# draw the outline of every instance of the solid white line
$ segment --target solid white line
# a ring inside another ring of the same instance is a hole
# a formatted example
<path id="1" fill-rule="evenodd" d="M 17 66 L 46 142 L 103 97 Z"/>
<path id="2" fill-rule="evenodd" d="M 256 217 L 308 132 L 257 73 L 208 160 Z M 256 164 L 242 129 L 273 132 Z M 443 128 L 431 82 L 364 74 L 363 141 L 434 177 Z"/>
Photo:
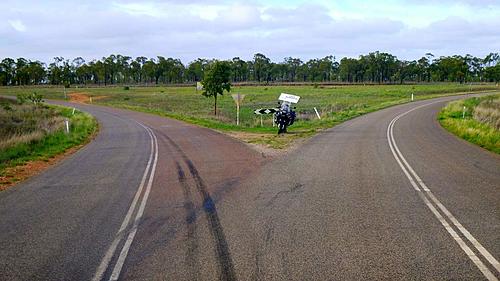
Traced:
<path id="1" fill-rule="evenodd" d="M 152 130 L 148 128 L 153 136 L 155 143 L 155 156 L 147 187 L 145 192 L 140 206 L 135 218 L 132 230 L 129 234 L 125 243 L 121 251 L 112 273 L 109 280 L 118 280 L 120 273 L 125 261 L 129 251 L 131 245 L 135 237 L 137 230 L 139 222 L 144 212 L 145 207 L 150 193 L 156 169 L 158 158 L 158 144 L 156 136 Z"/>
<path id="2" fill-rule="evenodd" d="M 119 243 L 124 235 L 124 231 L 127 227 L 130 221 L 132 215 L 136 207 L 138 201 L 142 192 L 146 179 L 148 173 L 153 159 L 154 151 L 154 141 L 152 136 L 150 132 L 146 129 L 151 140 L 150 153 L 149 159 L 146 167 L 141 181 L 138 189 L 123 221 L 120 228 L 117 233 L 112 243 L 108 249 L 99 266 L 96 271 L 92 280 L 95 281 L 99 281 L 102 279 L 103 275 L 108 267 L 111 260 L 114 254 Z"/>
<path id="3" fill-rule="evenodd" d="M 416 107 L 395 117 L 389 124 L 387 130 L 387 136 L 389 145 L 392 153 L 397 162 L 411 183 L 415 190 L 419 191 L 419 195 L 432 212 L 468 256 L 472 260 L 485 276 L 489 280 L 497 280 L 497 279 L 467 245 L 436 209 L 422 192 L 408 172 L 408 169 L 420 186 L 431 199 L 445 215 L 474 246 L 493 266 L 498 272 L 500 267 L 498 262 L 469 232 L 458 221 L 432 193 L 429 189 L 408 163 L 400 151 L 396 143 L 393 133 L 394 124 L 403 116 L 419 108 L 439 102 L 438 101 Z M 405 164 L 404 166 L 401 161 Z"/>
<path id="4" fill-rule="evenodd" d="M 456 232 L 441 215 L 427 198 L 421 193 L 419 193 L 420 198 L 422 199 L 427 206 L 449 233 L 452 237 L 459 245 L 469 258 L 478 268 L 489 281 L 494 281 L 498 280 L 492 273 L 461 238 Z"/>
<path id="5" fill-rule="evenodd" d="M 437 198 L 429 191 L 427 194 L 451 221 L 460 231 L 474 246 L 491 264 L 499 273 L 500 271 L 500 265 L 499 261 L 490 254 L 472 235 L 463 225 L 459 222 Z"/>

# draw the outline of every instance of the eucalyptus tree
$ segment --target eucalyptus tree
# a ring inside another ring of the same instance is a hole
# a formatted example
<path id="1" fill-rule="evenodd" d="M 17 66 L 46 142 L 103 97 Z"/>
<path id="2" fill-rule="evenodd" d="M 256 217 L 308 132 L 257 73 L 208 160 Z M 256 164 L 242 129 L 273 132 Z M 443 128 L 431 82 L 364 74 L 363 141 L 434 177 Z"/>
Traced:
<path id="1" fill-rule="evenodd" d="M 294 82 L 298 78 L 297 75 L 299 67 L 303 64 L 302 60 L 298 58 L 286 57 L 285 59 L 285 63 L 287 66 L 289 70 L 288 79 L 288 81 Z"/>
<path id="2" fill-rule="evenodd" d="M 266 57 L 266 56 L 260 53 L 254 54 L 253 65 L 254 79 L 259 82 L 265 81 L 269 81 L 270 79 L 269 75 L 270 69 L 270 59 Z"/>
<path id="3" fill-rule="evenodd" d="M 232 72 L 232 81 L 237 82 L 247 81 L 249 77 L 249 70 L 248 63 L 238 57 L 234 57 L 230 62 L 230 64 Z"/>

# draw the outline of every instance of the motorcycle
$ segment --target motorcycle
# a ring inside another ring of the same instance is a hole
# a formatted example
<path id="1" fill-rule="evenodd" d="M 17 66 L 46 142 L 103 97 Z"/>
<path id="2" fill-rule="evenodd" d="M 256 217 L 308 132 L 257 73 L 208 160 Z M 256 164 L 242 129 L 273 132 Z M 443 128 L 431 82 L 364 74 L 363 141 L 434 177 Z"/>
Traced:
<path id="1" fill-rule="evenodd" d="M 286 133 L 287 129 L 287 127 L 293 124 L 296 118 L 296 113 L 292 110 L 290 108 L 289 104 L 286 103 L 285 102 L 275 114 L 274 117 L 275 122 L 278 126 L 278 134 Z"/>

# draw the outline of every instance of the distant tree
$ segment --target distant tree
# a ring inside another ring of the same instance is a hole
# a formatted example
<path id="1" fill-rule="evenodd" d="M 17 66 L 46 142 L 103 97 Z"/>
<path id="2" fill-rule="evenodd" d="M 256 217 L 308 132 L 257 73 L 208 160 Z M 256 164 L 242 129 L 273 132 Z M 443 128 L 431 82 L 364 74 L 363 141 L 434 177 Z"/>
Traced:
<path id="1" fill-rule="evenodd" d="M 202 81 L 203 89 L 202 95 L 206 97 L 214 97 L 214 115 L 217 115 L 217 95 L 223 95 L 224 90 L 230 93 L 231 87 L 230 79 L 231 77 L 231 68 L 229 62 L 225 61 L 214 61 L 208 68 L 205 72 L 204 77 Z"/>
<path id="2" fill-rule="evenodd" d="M 269 81 L 270 63 L 270 59 L 265 56 L 265 55 L 258 53 L 254 55 L 253 67 L 254 69 L 254 77 L 256 81 L 260 82 L 266 80 L 264 81 Z"/>
<path id="3" fill-rule="evenodd" d="M 248 80 L 249 74 L 249 70 L 248 63 L 242 60 L 238 57 L 234 57 L 230 63 L 231 65 L 233 77 L 232 80 L 235 82 L 239 82 Z"/>
<path id="4" fill-rule="evenodd" d="M 203 77 L 203 75 L 204 69 L 207 64 L 207 60 L 199 58 L 198 59 L 189 63 L 186 72 L 186 77 L 189 82 L 194 82 L 201 81 Z"/>
<path id="5" fill-rule="evenodd" d="M 500 82 L 500 64 L 499 64 L 485 68 L 486 79 L 491 82 Z"/>
<path id="6" fill-rule="evenodd" d="M 294 58 L 288 57 L 286 58 L 285 59 L 285 63 L 289 72 L 288 73 L 288 80 L 292 82 L 296 81 L 298 77 L 297 76 L 298 71 L 299 67 L 304 63 L 298 58 Z"/>

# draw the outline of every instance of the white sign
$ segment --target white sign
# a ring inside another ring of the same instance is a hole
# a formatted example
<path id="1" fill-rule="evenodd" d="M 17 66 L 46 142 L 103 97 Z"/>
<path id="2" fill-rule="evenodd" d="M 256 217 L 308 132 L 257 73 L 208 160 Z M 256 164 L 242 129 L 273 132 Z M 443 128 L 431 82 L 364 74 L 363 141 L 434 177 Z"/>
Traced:
<path id="1" fill-rule="evenodd" d="M 203 90 L 203 86 L 201 82 L 197 82 L 196 85 L 196 90 L 199 90 L 197 91 L 202 90 Z"/>
<path id="2" fill-rule="evenodd" d="M 298 103 L 300 98 L 300 96 L 293 95 L 284 93 L 281 93 L 279 100 L 292 103 Z"/>

